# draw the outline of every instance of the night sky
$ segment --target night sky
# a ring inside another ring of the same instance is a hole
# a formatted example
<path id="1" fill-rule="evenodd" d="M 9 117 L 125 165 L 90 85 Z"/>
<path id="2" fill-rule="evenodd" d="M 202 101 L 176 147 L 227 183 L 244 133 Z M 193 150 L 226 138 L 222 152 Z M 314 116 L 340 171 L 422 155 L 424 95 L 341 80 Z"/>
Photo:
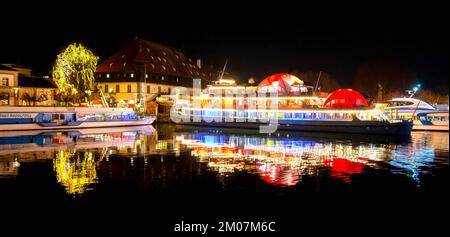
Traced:
<path id="1" fill-rule="evenodd" d="M 416 71 L 418 79 L 426 87 L 431 88 L 446 87 L 448 92 L 448 11 L 447 5 L 407 3 L 372 2 L 361 5 L 349 4 L 295 5 L 286 4 L 275 6 L 260 3 L 258 7 L 222 4 L 209 6 L 205 9 L 187 5 L 175 9 L 164 6 L 149 6 L 139 7 L 135 5 L 113 9 L 98 8 L 80 9 L 25 9 L 18 15 L 14 12 L 7 13 L 2 19 L 14 19 L 10 25 L 3 23 L 3 27 L 8 33 L 1 36 L 0 53 L 0 63 L 18 63 L 32 67 L 37 74 L 49 75 L 51 66 L 59 52 L 71 42 L 81 42 L 93 50 L 103 60 L 130 41 L 137 35 L 142 38 L 182 49 L 192 58 L 201 57 L 205 63 L 214 65 L 218 69 L 222 68 L 227 57 L 229 61 L 228 70 L 245 80 L 251 77 L 261 80 L 266 76 L 278 72 L 322 70 L 334 75 L 343 86 L 349 86 L 353 81 L 356 68 L 361 64 L 373 61 L 385 61 L 401 63 Z"/>

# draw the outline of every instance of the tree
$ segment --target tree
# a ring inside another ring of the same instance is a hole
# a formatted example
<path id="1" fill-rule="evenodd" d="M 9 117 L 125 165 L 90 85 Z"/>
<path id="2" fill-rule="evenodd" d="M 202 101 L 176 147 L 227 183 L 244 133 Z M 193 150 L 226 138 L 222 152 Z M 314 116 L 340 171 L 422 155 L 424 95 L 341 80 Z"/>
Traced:
<path id="1" fill-rule="evenodd" d="M 68 46 L 65 50 L 58 55 L 53 70 L 53 79 L 58 88 L 60 89 L 61 93 L 70 98 L 84 98 L 86 95 L 86 91 L 92 91 L 94 88 L 94 73 L 95 73 L 98 61 L 98 57 L 95 55 L 88 49 L 81 44 L 73 43 Z"/>
<path id="2" fill-rule="evenodd" d="M 405 90 L 410 88 L 416 81 L 416 73 L 405 65 L 397 63 L 381 62 L 372 62 L 361 65 L 357 68 L 353 87 L 361 92 L 363 92 L 372 97 L 376 98 L 381 97 L 380 100 L 385 100 L 390 99 L 394 96 L 403 95 L 405 94 Z M 382 88 L 382 92 L 380 97 L 378 92 L 379 88 Z"/>

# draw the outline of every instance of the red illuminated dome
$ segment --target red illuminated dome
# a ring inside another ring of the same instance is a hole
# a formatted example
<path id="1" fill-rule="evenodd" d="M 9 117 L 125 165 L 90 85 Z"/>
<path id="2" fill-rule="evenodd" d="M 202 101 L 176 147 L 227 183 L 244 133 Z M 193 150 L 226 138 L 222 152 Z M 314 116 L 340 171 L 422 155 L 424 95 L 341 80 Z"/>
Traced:
<path id="1" fill-rule="evenodd" d="M 327 98 L 324 103 L 324 107 L 333 108 L 345 108 L 364 107 L 368 107 L 368 104 L 366 100 L 358 91 L 350 89 L 340 89 L 331 93 Z"/>
<path id="2" fill-rule="evenodd" d="M 258 86 L 258 92 L 266 93 L 269 92 L 277 92 L 281 94 L 289 94 L 293 92 L 299 91 L 299 88 L 303 85 L 303 81 L 301 80 L 297 77 L 293 75 L 285 73 L 278 73 L 270 76 L 264 79 Z"/>

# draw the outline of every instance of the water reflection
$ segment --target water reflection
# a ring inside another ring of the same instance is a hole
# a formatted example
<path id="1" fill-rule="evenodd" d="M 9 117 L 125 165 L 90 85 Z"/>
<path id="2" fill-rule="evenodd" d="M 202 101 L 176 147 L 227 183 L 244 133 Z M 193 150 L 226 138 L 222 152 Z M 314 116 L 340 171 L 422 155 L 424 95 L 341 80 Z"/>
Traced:
<path id="1" fill-rule="evenodd" d="M 57 181 L 64 187 L 67 193 L 72 195 L 81 194 L 91 188 L 91 184 L 97 183 L 97 164 L 111 154 L 117 154 L 124 153 L 129 154 L 140 153 L 145 140 L 150 140 L 145 138 L 152 138 L 155 133 L 155 129 L 151 126 L 112 128 L 107 130 L 103 129 L 64 130 L 52 132 L 33 131 L 11 132 L 4 132 L 0 133 L 0 176 L 18 176 L 21 163 L 33 162 L 51 159 L 53 162 L 53 169 L 55 173 Z"/>
<path id="2" fill-rule="evenodd" d="M 93 152 L 89 151 L 85 151 L 77 152 L 74 150 L 61 150 L 57 152 L 53 163 L 56 174 L 57 179 L 59 183 L 61 183 L 69 194 L 80 194 L 84 192 L 89 189 L 90 185 L 97 182 L 96 161 L 95 163 Z"/>
<path id="3" fill-rule="evenodd" d="M 195 134 L 185 134 L 177 136 L 177 140 L 188 147 L 193 149 L 192 156 L 199 158 L 201 162 L 207 162 L 208 166 L 222 174 L 226 174 L 240 170 L 245 170 L 258 173 L 266 182 L 277 185 L 284 186 L 294 185 L 300 181 L 302 176 L 307 175 L 316 175 L 320 167 L 329 167 L 333 176 L 341 179 L 345 182 L 351 182 L 349 175 L 363 172 L 363 165 L 371 161 L 381 160 L 380 154 L 376 152 L 376 147 L 370 144 L 355 145 L 343 143 L 323 142 L 314 141 L 309 138 L 293 138 L 288 135 L 272 137 L 263 137 L 243 135 L 227 135 L 204 132 Z"/>
<path id="4" fill-rule="evenodd" d="M 270 135 L 261 135 L 251 131 L 227 129 L 214 129 L 168 125 L 164 125 L 155 130 L 152 126 L 119 128 L 74 130 L 51 132 L 0 132 L 0 177 L 16 177 L 21 175 L 20 171 L 24 165 L 32 165 L 38 161 L 51 161 L 55 179 L 70 195 L 80 195 L 103 184 L 102 180 L 127 181 L 127 187 L 136 187 L 140 190 L 147 192 L 163 190 L 174 187 L 183 189 L 187 183 L 195 181 L 195 177 L 200 176 L 213 182 L 223 182 L 226 178 L 242 173 L 253 175 L 263 182 L 278 187 L 296 186 L 309 176 L 318 179 L 334 180 L 349 186 L 354 185 L 354 177 L 365 175 L 376 181 L 385 177 L 374 171 L 379 170 L 383 171 L 382 175 L 399 175 L 412 180 L 417 186 L 421 185 L 423 174 L 433 174 L 441 167 L 448 168 L 448 133 L 424 132 L 413 132 L 411 137 L 395 137 L 347 135 L 316 133 L 281 133 Z"/>
<path id="5" fill-rule="evenodd" d="M 188 133 L 180 134 L 175 138 L 183 144 L 192 149 L 192 156 L 198 157 L 201 162 L 207 163 L 210 168 L 225 176 L 237 171 L 244 170 L 257 173 L 262 179 L 268 183 L 280 186 L 289 186 L 294 185 L 301 181 L 303 176 L 320 176 L 325 174 L 349 184 L 352 182 L 352 176 L 356 174 L 362 174 L 366 168 L 379 169 L 390 169 L 393 174 L 402 174 L 411 178 L 420 186 L 419 174 L 425 174 L 435 167 L 435 157 L 443 159 L 439 163 L 448 166 L 448 134 L 436 132 L 413 132 L 411 137 L 394 137 L 376 136 L 328 134 L 320 133 L 315 134 L 295 133 L 279 133 L 274 136 L 263 136 L 256 134 L 242 134 L 242 131 L 227 129 L 214 130 L 197 128 L 196 133 Z"/>

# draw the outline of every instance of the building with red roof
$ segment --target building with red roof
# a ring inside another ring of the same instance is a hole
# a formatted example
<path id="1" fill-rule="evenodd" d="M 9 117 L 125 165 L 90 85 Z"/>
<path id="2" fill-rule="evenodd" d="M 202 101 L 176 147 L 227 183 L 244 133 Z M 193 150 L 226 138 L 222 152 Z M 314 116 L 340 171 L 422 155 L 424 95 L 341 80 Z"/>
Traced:
<path id="1" fill-rule="evenodd" d="M 130 104 L 134 104 L 139 101 L 143 104 L 142 100 L 146 101 L 151 100 L 157 95 L 166 94 L 170 94 L 174 87 L 180 86 L 192 88 L 193 83 L 192 79 L 202 79 L 202 85 L 204 86 L 211 83 L 212 79 L 217 77 L 217 73 L 211 66 L 203 65 L 200 59 L 193 60 L 178 49 L 138 38 L 135 39 L 116 52 L 97 66 L 96 79 L 99 85 L 105 93 L 113 94 L 117 101 Z"/>

